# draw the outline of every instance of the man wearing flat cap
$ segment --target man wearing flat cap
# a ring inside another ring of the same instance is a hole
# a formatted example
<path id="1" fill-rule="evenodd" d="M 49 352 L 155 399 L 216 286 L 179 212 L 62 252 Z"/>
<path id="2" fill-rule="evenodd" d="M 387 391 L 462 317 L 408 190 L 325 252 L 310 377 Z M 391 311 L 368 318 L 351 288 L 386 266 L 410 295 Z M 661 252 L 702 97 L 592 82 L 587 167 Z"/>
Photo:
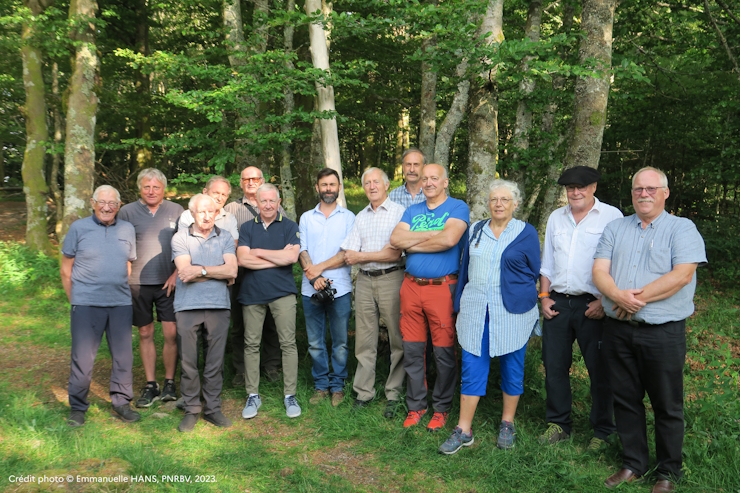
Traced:
<path id="1" fill-rule="evenodd" d="M 608 223 L 624 216 L 617 208 L 600 202 L 594 195 L 600 175 L 598 170 L 584 166 L 577 166 L 564 171 L 557 182 L 566 188 L 568 205 L 553 211 L 547 222 L 540 274 L 540 299 L 544 316 L 542 357 L 546 373 L 546 418 L 549 429 L 539 438 L 542 444 L 552 444 L 568 439 L 572 431 L 572 398 L 569 374 L 572 362 L 572 344 L 577 339 L 590 378 L 592 403 L 590 421 L 595 433 L 587 449 L 597 452 L 615 430 L 613 418 L 613 398 L 601 349 L 604 315 L 600 294 L 592 280 L 592 270 L 595 252 L 603 231 Z"/>

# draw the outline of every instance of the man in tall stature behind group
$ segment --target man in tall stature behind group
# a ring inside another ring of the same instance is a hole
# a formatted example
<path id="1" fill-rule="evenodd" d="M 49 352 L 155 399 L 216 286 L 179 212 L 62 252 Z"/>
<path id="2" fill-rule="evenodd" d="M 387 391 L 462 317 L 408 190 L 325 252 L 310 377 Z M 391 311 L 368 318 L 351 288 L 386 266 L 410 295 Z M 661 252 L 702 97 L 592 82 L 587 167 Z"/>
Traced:
<path id="1" fill-rule="evenodd" d="M 604 446 L 607 439 L 615 430 L 611 389 L 602 349 L 604 313 L 601 303 L 601 295 L 592 281 L 593 257 L 603 230 L 609 222 L 624 217 L 618 209 L 602 202 L 594 196 L 601 173 L 597 170 L 584 166 L 576 166 L 563 172 L 557 183 L 565 187 L 568 204 L 554 211 L 548 219 L 540 269 L 540 299 L 543 313 L 542 358 L 546 374 L 546 418 L 549 428 L 540 438 L 541 443 L 552 444 L 568 439 L 572 432 L 570 370 L 572 365 L 574 340 L 578 341 L 591 384 L 591 404 L 590 421 L 594 434 L 587 448 L 594 453 Z"/>
<path id="2" fill-rule="evenodd" d="M 244 340 L 244 323 L 241 309 L 238 298 L 244 276 L 244 269 L 239 267 L 239 273 L 231 291 L 231 301 L 232 305 L 231 318 L 231 326 L 227 350 L 232 354 L 232 363 L 235 373 L 232 385 L 240 387 L 245 385 Z M 236 217 L 238 229 L 245 223 L 253 220 L 259 214 L 256 193 L 259 187 L 266 182 L 262 172 L 258 167 L 250 166 L 241 171 L 240 178 L 240 183 L 243 194 L 241 198 L 229 203 L 224 207 L 225 211 Z M 267 381 L 275 381 L 279 379 L 281 364 L 281 354 L 279 342 L 272 314 L 268 308 L 265 318 L 262 335 L 261 360 L 261 371 Z M 285 212 L 281 206 L 278 210 L 279 215 L 285 216 Z"/>
<path id="3" fill-rule="evenodd" d="M 391 191 L 388 196 L 392 201 L 400 205 L 405 209 L 413 205 L 425 202 L 426 198 L 422 191 L 422 183 L 421 179 L 422 169 L 426 163 L 426 158 L 422 151 L 417 148 L 412 147 L 404 152 L 402 158 L 402 170 L 404 179 L 404 183 Z"/>
<path id="4" fill-rule="evenodd" d="M 422 171 L 422 184 L 426 202 L 409 207 L 392 233 L 391 246 L 405 250 L 407 254 L 405 278 L 401 288 L 401 311 L 400 328 L 404 343 L 404 365 L 407 375 L 407 404 L 409 411 L 403 427 L 416 426 L 427 412 L 427 387 L 425 358 L 428 327 L 431 333 L 434 356 L 437 366 L 437 376 L 433 393 L 433 416 L 426 428 L 430 431 L 439 431 L 445 426 L 452 403 L 457 377 L 453 304 L 463 245 L 461 241 L 467 230 L 469 219 L 469 209 L 466 202 L 446 196 L 446 189 L 449 183 L 446 170 L 439 164 L 427 164 Z"/>
<path id="5" fill-rule="evenodd" d="M 694 312 L 693 298 L 696 285 L 696 269 L 707 262 L 704 241 L 691 220 L 669 214 L 664 207 L 670 193 L 667 177 L 661 170 L 646 166 L 633 175 L 631 192 L 635 214 L 609 223 L 605 229 L 596 250 L 593 274 L 594 283 L 603 295 L 602 302 L 606 317 L 603 344 L 613 391 L 616 426 L 623 448 L 622 469 L 605 480 L 605 486 L 612 488 L 644 475 L 649 470 L 646 412 L 643 400 L 646 391 L 655 415 L 656 483 L 652 491 L 658 493 L 673 491 L 682 475 L 682 448 L 685 426 L 683 412 L 683 374 L 686 352 L 685 320 Z"/>
<path id="6" fill-rule="evenodd" d="M 140 355 L 143 364 L 147 382 L 136 402 L 136 407 L 148 407 L 161 398 L 164 402 L 177 399 L 174 379 L 177 363 L 176 324 L 173 304 L 177 273 L 172 260 L 171 240 L 175 233 L 178 220 L 184 209 L 180 205 L 164 199 L 167 180 L 162 172 L 153 168 L 146 168 L 139 173 L 137 183 L 141 198 L 122 207 L 118 218 L 132 223 L 136 231 L 137 259 L 133 262 L 130 283 L 133 305 L 133 324 L 138 327 Z M 162 356 L 165 372 L 164 386 L 161 390 L 155 374 L 157 353 L 154 341 L 154 326 L 153 305 L 156 309 L 157 320 L 161 322 L 164 338 L 164 344 Z"/>

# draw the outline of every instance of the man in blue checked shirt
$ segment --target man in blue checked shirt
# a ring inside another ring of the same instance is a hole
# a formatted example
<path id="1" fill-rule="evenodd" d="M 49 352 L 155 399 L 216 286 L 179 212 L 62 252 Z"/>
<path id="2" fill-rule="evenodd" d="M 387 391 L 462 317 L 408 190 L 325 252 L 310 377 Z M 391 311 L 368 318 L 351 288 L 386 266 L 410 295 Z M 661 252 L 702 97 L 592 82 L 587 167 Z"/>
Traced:
<path id="1" fill-rule="evenodd" d="M 299 261 L 304 273 L 301 290 L 310 354 L 313 362 L 312 369 L 315 391 L 308 403 L 316 405 L 331 394 L 332 406 L 338 406 L 344 399 L 344 384 L 347 377 L 347 366 L 348 350 L 347 343 L 349 319 L 351 312 L 351 295 L 352 285 L 349 265 L 345 265 L 345 252 L 339 248 L 354 225 L 355 217 L 353 213 L 336 202 L 341 186 L 338 173 L 334 169 L 325 168 L 318 172 L 315 188 L 320 197 L 320 202 L 315 208 L 306 212 L 301 216 L 299 225 L 300 239 Z M 331 365 L 326 345 L 326 321 L 328 315 L 332 342 Z M 327 288 L 337 290 L 332 296 L 328 296 Z"/>
<path id="2" fill-rule="evenodd" d="M 388 196 L 394 202 L 402 206 L 406 209 L 412 205 L 418 204 L 426 201 L 426 198 L 422 191 L 422 183 L 421 181 L 422 169 L 426 162 L 426 158 L 422 151 L 417 148 L 412 147 L 405 151 L 402 158 L 402 167 L 404 179 L 404 183 L 390 192 Z"/>
<path id="3" fill-rule="evenodd" d="M 604 329 L 603 348 L 609 369 L 614 399 L 616 426 L 623 448 L 622 469 L 605 480 L 605 486 L 612 488 L 640 477 L 649 470 L 649 461 L 644 395 L 647 391 L 655 416 L 655 438 L 657 462 L 655 474 L 658 480 L 652 491 L 658 493 L 673 491 L 682 474 L 682 448 L 684 433 L 683 400 L 683 371 L 686 352 L 685 321 L 694 311 L 693 297 L 695 291 L 697 266 L 706 264 L 705 244 L 694 224 L 688 219 L 674 216 L 665 211 L 665 202 L 670 193 L 666 175 L 655 167 L 645 167 L 636 172 L 632 179 L 632 198 L 635 214 L 609 223 L 604 230 L 596 251 L 593 272 L 593 282 L 603 295 L 602 302 L 607 318 Z"/>

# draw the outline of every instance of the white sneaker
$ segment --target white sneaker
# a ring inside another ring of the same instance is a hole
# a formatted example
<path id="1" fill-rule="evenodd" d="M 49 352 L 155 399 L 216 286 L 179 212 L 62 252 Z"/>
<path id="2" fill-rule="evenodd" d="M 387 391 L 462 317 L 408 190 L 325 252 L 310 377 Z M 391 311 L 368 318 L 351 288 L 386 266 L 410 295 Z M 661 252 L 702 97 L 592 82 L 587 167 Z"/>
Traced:
<path id="1" fill-rule="evenodd" d="M 242 413 L 242 417 L 245 419 L 249 419 L 253 418 L 258 414 L 258 410 L 261 406 L 261 400 L 259 395 L 253 395 L 248 397 L 247 401 Z"/>

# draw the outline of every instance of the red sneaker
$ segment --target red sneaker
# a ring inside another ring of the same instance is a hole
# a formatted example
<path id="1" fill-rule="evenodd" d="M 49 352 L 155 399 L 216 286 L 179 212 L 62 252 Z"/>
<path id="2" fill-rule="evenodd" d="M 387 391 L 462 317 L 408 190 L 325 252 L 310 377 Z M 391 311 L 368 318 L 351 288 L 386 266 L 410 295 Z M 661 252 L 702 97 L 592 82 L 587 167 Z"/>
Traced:
<path id="1" fill-rule="evenodd" d="M 434 412 L 434 413 L 427 427 L 428 432 L 433 432 L 441 430 L 445 426 L 448 416 L 449 412 Z"/>
<path id="2" fill-rule="evenodd" d="M 422 417 L 427 413 L 427 409 L 416 411 L 409 411 L 408 415 L 403 424 L 403 427 L 406 428 L 417 425 L 421 421 Z"/>

